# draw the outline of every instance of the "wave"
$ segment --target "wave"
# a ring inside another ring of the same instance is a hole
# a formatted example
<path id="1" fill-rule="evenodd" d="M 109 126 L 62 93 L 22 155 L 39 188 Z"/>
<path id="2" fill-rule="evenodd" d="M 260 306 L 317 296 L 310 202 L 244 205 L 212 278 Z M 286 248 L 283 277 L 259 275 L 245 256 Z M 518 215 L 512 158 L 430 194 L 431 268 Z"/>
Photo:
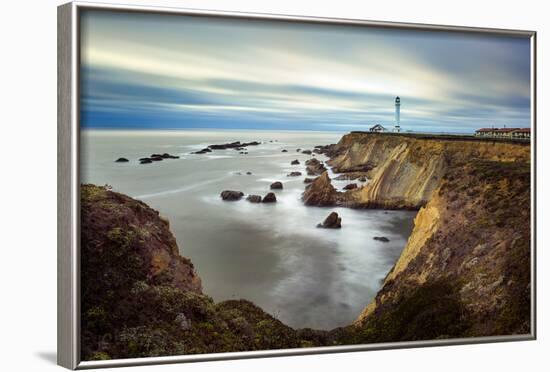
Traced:
<path id="1" fill-rule="evenodd" d="M 199 182 L 189 185 L 174 189 L 167 190 L 154 193 L 138 195 L 132 197 L 139 199 L 148 199 L 161 196 L 169 195 L 191 190 L 200 187 L 210 184 L 218 182 L 231 177 L 231 175 L 227 175 L 225 176 L 216 178 L 205 181 Z"/>

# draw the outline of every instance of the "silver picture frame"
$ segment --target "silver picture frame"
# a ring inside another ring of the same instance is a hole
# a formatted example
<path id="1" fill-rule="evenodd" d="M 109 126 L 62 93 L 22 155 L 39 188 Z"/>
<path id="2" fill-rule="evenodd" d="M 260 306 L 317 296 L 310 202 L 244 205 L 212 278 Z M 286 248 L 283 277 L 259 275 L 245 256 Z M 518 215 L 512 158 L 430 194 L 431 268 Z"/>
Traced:
<path id="1" fill-rule="evenodd" d="M 150 6 L 121 5 L 76 1 L 59 6 L 57 15 L 58 47 L 58 158 L 57 169 L 58 199 L 57 296 L 57 361 L 59 365 L 71 369 L 81 369 L 221 360 L 330 353 L 470 344 L 536 340 L 536 155 L 537 147 L 536 124 L 536 32 L 532 31 L 389 22 L 352 19 L 346 19 L 204 10 Z M 341 25 L 351 25 L 359 27 L 374 27 L 500 35 L 529 38 L 531 47 L 531 128 L 533 133 L 531 152 L 531 334 L 517 335 L 389 343 L 279 350 L 258 351 L 142 358 L 101 361 L 80 361 L 80 295 L 79 290 L 80 274 L 79 135 L 79 70 L 80 66 L 79 19 L 81 12 L 88 9 L 195 16 L 249 19 L 259 19 L 275 21 Z"/>

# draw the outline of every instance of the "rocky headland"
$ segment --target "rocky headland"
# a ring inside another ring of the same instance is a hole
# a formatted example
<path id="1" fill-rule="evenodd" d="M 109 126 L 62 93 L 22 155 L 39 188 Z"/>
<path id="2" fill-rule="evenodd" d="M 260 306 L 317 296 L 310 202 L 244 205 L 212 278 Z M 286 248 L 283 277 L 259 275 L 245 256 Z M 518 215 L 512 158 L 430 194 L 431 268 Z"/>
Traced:
<path id="1" fill-rule="evenodd" d="M 81 186 L 82 326 L 82 358 L 86 360 L 304 347 L 518 334 L 530 333 L 530 261 L 531 253 L 530 206 L 530 144 L 351 132 L 334 145 L 314 147 L 312 154 L 324 154 L 331 159 L 326 163 L 345 180 L 368 178 L 368 182 L 341 192 L 334 187 L 323 163 L 308 160 L 306 171 L 317 176 L 306 181 L 303 202 L 308 206 L 396 209 L 418 210 L 412 233 L 401 255 L 384 280 L 376 297 L 364 309 L 353 324 L 328 331 L 290 328 L 245 299 L 216 303 L 202 291 L 200 281 L 190 260 L 181 256 L 168 222 L 146 204 L 103 187 L 85 185 Z M 340 228 L 342 219 L 332 212 L 319 227 Z M 265 196 L 249 195 L 246 200 L 253 203 L 277 201 L 274 193 Z M 240 200 L 243 192 L 227 190 L 220 195 L 223 200 Z M 383 244 L 388 238 L 375 237 Z"/>
<path id="2" fill-rule="evenodd" d="M 359 168 L 368 175 L 369 181 L 364 187 L 342 192 L 336 191 L 326 173 L 314 180 L 303 194 L 304 204 L 324 206 L 342 205 L 356 208 L 419 209 L 412 233 L 400 257 L 385 279 L 375 299 L 367 306 L 344 338 L 349 342 L 377 342 L 518 334 L 530 333 L 530 246 L 531 240 L 530 207 L 530 144 L 520 143 L 399 135 L 385 135 L 366 133 L 352 133 L 343 137 L 339 143 L 322 149 L 331 159 L 329 163 L 337 173 L 357 172 Z"/>
<path id="3" fill-rule="evenodd" d="M 216 303 L 208 296 L 202 292 L 200 280 L 191 261 L 179 254 L 180 250 L 166 220 L 156 211 L 141 202 L 103 187 L 91 185 L 81 185 L 81 249 L 82 271 L 81 295 L 82 333 L 81 355 L 83 360 L 96 360 L 117 358 L 131 358 L 188 354 L 291 348 L 320 345 L 326 333 L 309 330 L 295 330 L 285 325 L 249 301 L 243 300 L 232 300 Z"/>

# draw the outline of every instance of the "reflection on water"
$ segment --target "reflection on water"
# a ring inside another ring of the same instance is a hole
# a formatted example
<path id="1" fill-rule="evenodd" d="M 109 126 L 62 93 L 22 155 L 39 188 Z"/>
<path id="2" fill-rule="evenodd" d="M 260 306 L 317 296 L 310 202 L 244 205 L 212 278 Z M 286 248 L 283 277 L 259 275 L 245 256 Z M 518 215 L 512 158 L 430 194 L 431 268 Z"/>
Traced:
<path id="1" fill-rule="evenodd" d="M 356 318 L 362 309 L 376 294 L 381 282 L 400 254 L 411 231 L 414 212 L 305 207 L 300 200 L 304 187 L 303 177 L 286 177 L 290 171 L 300 171 L 305 175 L 305 161 L 312 156 L 296 152 L 296 148 L 311 149 L 315 146 L 338 142 L 342 134 L 311 132 L 221 131 L 214 132 L 188 131 L 139 132 L 82 131 L 81 176 L 83 182 L 112 185 L 113 189 L 144 201 L 169 219 L 182 254 L 192 259 L 203 282 L 204 291 L 216 300 L 244 298 L 252 301 L 290 326 L 328 329 L 348 324 Z M 275 191 L 278 200 L 277 204 L 251 204 L 244 199 L 237 202 L 224 202 L 218 197 L 222 190 L 239 190 L 247 194 L 265 195 L 273 181 L 283 181 L 284 189 Z M 214 143 L 262 140 L 262 145 L 248 148 L 246 156 L 232 149 L 199 155 L 190 153 Z M 342 216 L 342 230 L 331 230 L 315 228 L 332 210 Z M 138 164 L 137 159 L 158 152 L 177 153 L 181 158 L 143 165 Z M 391 242 L 385 243 L 373 240 L 373 236 L 387 236 Z M 119 156 L 130 159 L 130 163 L 114 163 Z M 294 158 L 300 160 L 300 165 L 289 165 Z M 336 186 L 343 187 L 346 182 L 341 180 Z"/>

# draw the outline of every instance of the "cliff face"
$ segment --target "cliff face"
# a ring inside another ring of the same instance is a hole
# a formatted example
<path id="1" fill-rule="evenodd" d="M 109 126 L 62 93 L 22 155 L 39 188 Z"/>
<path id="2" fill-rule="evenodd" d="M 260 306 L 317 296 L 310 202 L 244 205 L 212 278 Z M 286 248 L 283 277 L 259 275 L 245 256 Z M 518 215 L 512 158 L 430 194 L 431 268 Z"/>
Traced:
<path id="1" fill-rule="evenodd" d="M 368 173 L 369 183 L 363 188 L 350 193 L 346 199 L 347 204 L 357 207 L 371 207 L 393 209 L 418 209 L 426 204 L 438 186 L 446 170 L 457 164 L 474 159 L 501 161 L 528 161 L 531 146 L 511 143 L 465 140 L 453 140 L 437 138 L 427 138 L 404 135 L 391 135 L 364 133 L 351 133 L 346 135 L 331 149 L 331 153 L 336 154 L 329 163 L 335 172 L 353 172 L 361 169 Z"/>
<path id="2" fill-rule="evenodd" d="M 344 343 L 373 342 L 530 333 L 530 146 L 522 144 L 463 141 L 441 141 L 400 136 L 374 135 L 353 133 L 344 137 L 332 150 L 338 152 L 331 162 L 337 171 L 355 170 L 358 165 L 370 164 L 370 185 L 353 193 L 354 206 L 401 208 L 420 208 L 412 234 L 400 257 L 386 278 L 374 301 L 366 307 L 353 328 L 348 329 L 340 341 Z"/>
<path id="3" fill-rule="evenodd" d="M 248 301 L 243 300 L 214 303 L 211 298 L 202 293 L 200 280 L 190 260 L 180 256 L 178 247 L 167 222 L 157 212 L 143 203 L 105 188 L 92 185 L 82 185 L 81 191 L 81 268 L 82 360 L 90 360 L 255 350 L 289 348 L 320 345 L 327 336 L 322 332 L 297 331 L 285 325 Z"/>

